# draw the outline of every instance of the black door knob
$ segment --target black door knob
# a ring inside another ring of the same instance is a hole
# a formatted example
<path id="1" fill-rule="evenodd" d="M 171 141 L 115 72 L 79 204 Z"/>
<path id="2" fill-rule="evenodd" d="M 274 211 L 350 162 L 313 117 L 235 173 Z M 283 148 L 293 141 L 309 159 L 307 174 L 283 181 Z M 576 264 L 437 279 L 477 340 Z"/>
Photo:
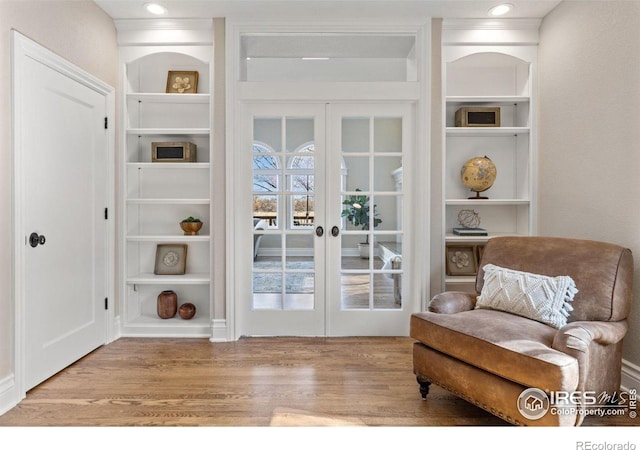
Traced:
<path id="1" fill-rule="evenodd" d="M 36 233 L 34 232 L 30 234 L 29 238 L 29 242 L 30 246 L 35 248 L 36 247 L 39 245 L 40 241 L 40 236 Z"/>
<path id="2" fill-rule="evenodd" d="M 324 233 L 324 230 L 322 226 L 318 226 L 315 231 L 315 232 L 318 237 L 322 237 Z"/>

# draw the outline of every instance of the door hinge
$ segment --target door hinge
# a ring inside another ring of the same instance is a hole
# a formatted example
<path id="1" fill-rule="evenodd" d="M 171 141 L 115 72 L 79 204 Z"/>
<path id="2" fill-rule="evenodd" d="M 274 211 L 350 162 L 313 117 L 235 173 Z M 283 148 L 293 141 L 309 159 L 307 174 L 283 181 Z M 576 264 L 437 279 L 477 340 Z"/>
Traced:
<path id="1" fill-rule="evenodd" d="M 105 297 L 104 309 L 107 310 L 108 310 L 108 299 L 109 298 Z"/>
<path id="2" fill-rule="evenodd" d="M 108 208 L 104 208 L 104 219 L 107 220 L 108 220 Z"/>
<path id="3" fill-rule="evenodd" d="M 105 117 L 104 120 L 104 129 L 108 129 L 108 117 Z"/>

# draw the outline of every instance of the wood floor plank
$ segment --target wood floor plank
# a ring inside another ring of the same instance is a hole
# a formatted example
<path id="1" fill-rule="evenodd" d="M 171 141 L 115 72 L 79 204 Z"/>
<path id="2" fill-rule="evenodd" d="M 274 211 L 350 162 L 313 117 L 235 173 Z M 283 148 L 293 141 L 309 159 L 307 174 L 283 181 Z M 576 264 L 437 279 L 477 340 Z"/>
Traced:
<path id="1" fill-rule="evenodd" d="M 499 419 L 437 387 L 433 387 L 427 401 L 421 400 L 412 370 L 412 339 L 406 338 L 373 337 L 369 338 L 247 338 L 228 343 L 211 343 L 205 339 L 142 339 L 124 338 L 97 350 L 30 391 L 21 403 L 0 418 L 0 426 L 256 426 L 279 425 L 296 417 L 304 424 L 313 423 L 315 417 L 318 424 L 385 426 L 465 426 L 508 425 Z M 586 418 L 585 425 L 638 425 L 636 420 L 624 417 Z"/>

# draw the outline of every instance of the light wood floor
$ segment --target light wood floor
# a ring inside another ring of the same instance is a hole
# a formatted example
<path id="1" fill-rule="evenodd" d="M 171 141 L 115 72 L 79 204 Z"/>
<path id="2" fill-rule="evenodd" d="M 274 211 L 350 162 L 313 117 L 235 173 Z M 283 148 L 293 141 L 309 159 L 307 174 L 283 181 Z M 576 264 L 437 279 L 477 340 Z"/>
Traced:
<path id="1" fill-rule="evenodd" d="M 211 343 L 204 339 L 139 339 L 123 338 L 97 350 L 29 392 L 26 399 L 13 409 L 0 417 L 0 426 L 140 426 L 163 425 L 196 426 L 341 425 L 400 426 L 508 425 L 490 414 L 465 402 L 437 387 L 433 387 L 427 401 L 421 400 L 412 370 L 410 338 L 248 338 L 229 343 Z M 625 416 L 613 418 L 587 418 L 584 425 L 638 425 L 636 421 Z"/>

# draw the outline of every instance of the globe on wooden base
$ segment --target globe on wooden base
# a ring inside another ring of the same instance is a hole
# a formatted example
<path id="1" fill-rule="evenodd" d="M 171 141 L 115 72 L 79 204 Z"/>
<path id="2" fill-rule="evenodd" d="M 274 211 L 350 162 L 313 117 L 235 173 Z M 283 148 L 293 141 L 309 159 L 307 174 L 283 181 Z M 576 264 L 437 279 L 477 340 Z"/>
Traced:
<path id="1" fill-rule="evenodd" d="M 496 179 L 497 171 L 495 164 L 488 157 L 484 156 L 485 157 L 474 157 L 465 162 L 461 169 L 461 179 L 464 185 L 477 195 L 468 198 L 471 199 L 488 199 L 488 197 L 480 196 L 480 192 L 483 192 L 487 190 L 492 186 Z"/>

